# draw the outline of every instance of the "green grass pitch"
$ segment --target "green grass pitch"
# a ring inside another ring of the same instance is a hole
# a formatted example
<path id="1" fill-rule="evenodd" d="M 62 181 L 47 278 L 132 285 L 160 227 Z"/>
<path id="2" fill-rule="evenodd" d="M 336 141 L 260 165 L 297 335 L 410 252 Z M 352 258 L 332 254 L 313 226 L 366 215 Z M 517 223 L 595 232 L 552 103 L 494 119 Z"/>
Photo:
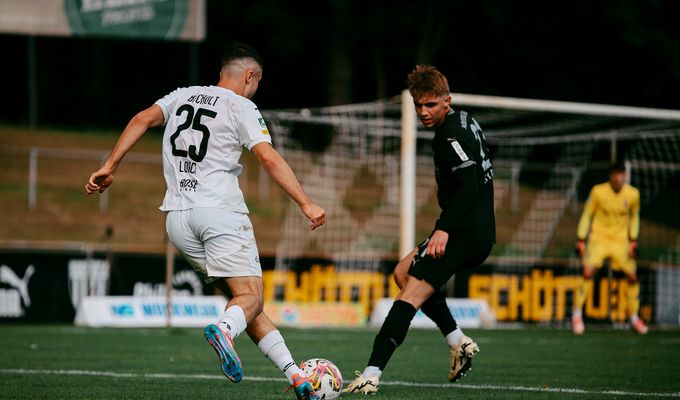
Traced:
<path id="1" fill-rule="evenodd" d="M 412 329 L 403 345 L 398 349 L 383 375 L 377 399 L 629 399 L 680 398 L 680 331 L 654 330 L 644 337 L 624 330 L 591 330 L 579 338 L 567 330 L 533 329 L 466 330 L 480 345 L 481 351 L 474 360 L 472 371 L 457 384 L 447 383 L 448 349 L 438 331 Z M 203 338 L 201 329 L 100 329 L 45 325 L 0 325 L 0 399 L 294 399 L 292 392 L 283 393 L 287 383 L 281 374 L 245 335 L 236 340 L 236 348 L 244 364 L 245 378 L 241 384 L 229 383 L 221 374 L 215 353 Z M 376 330 L 368 329 L 281 329 L 296 360 L 318 357 L 328 358 L 338 365 L 346 382 L 353 378 L 354 371 L 365 366 Z M 343 395 L 343 399 L 364 398 L 360 395 Z"/>

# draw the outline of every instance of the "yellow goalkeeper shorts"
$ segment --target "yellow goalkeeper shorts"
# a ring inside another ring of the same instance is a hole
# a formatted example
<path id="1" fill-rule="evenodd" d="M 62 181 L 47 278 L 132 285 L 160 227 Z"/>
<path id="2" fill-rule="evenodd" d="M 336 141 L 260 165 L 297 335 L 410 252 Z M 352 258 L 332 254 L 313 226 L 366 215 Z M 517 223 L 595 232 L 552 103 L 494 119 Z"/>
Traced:
<path id="1" fill-rule="evenodd" d="M 586 246 L 583 262 L 586 267 L 601 268 L 605 259 L 610 259 L 611 268 L 631 275 L 636 273 L 636 260 L 629 255 L 629 241 L 615 241 L 597 238 L 590 238 Z"/>

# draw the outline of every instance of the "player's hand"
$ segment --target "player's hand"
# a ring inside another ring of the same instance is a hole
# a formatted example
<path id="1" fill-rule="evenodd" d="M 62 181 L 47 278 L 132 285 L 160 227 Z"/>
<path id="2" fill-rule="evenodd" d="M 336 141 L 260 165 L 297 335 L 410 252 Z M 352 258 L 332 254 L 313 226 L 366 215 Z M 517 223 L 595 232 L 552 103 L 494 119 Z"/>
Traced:
<path id="1" fill-rule="evenodd" d="M 313 230 L 325 224 L 325 218 L 326 214 L 324 209 L 314 203 L 310 203 L 305 205 L 301 208 L 304 215 L 310 220 L 310 224 L 309 229 Z"/>
<path id="2" fill-rule="evenodd" d="M 637 254 L 638 244 L 637 240 L 630 240 L 629 245 L 629 256 L 634 259 L 638 258 L 637 257 Z"/>
<path id="3" fill-rule="evenodd" d="M 583 240 L 578 240 L 575 246 L 575 250 L 579 258 L 583 258 L 585 253 L 585 241 Z"/>
<path id="4" fill-rule="evenodd" d="M 91 175 L 88 182 L 85 186 L 87 196 L 96 192 L 102 193 L 112 184 L 114 177 L 113 170 L 108 167 L 102 167 Z"/>
<path id="5" fill-rule="evenodd" d="M 426 250 L 426 254 L 427 254 L 434 258 L 439 258 L 444 255 L 449 236 L 447 232 L 440 230 L 436 230 L 430 237 L 427 246 Z"/>

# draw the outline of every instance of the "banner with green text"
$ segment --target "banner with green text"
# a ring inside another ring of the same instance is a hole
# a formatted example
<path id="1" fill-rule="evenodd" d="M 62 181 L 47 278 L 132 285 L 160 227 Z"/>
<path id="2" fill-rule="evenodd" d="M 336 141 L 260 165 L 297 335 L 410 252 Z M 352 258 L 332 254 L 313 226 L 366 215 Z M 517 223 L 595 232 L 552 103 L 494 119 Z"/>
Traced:
<path id="1" fill-rule="evenodd" d="M 205 0 L 31 0 L 1 0 L 0 5 L 0 33 L 53 36 L 106 37 L 137 38 L 169 40 L 202 41 L 205 36 Z"/>

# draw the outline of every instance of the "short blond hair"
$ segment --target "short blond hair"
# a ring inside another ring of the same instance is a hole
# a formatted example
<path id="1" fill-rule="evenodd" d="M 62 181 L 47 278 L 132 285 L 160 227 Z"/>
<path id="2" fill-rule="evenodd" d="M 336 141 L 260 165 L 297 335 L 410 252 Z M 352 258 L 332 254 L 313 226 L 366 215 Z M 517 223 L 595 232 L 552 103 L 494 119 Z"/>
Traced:
<path id="1" fill-rule="evenodd" d="M 444 96 L 449 95 L 450 91 L 448 81 L 447 79 L 436 67 L 428 65 L 417 65 L 413 71 L 407 76 L 407 82 L 408 90 L 415 100 L 416 99 L 433 96 Z"/>

